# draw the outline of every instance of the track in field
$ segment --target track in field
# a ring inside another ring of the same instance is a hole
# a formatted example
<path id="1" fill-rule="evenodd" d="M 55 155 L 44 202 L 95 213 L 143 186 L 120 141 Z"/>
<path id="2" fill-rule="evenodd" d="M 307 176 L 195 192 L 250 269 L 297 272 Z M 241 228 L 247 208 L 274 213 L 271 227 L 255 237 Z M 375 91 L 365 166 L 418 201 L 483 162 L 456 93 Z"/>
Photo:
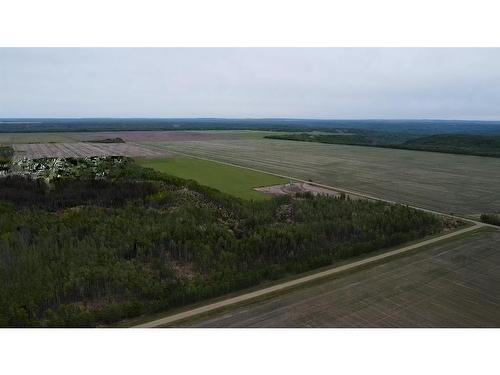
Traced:
<path id="1" fill-rule="evenodd" d="M 258 302 L 188 324 L 198 327 L 407 327 L 500 327 L 500 231 L 476 233 L 472 236 L 434 245 L 428 249 L 363 270 L 278 296 L 263 302 Z"/>
<path id="2" fill-rule="evenodd" d="M 473 214 L 489 212 L 500 212 L 500 159 L 492 158 L 403 150 L 397 150 L 341 145 L 328 145 L 303 142 L 283 141 L 263 139 L 233 139 L 227 140 L 173 142 L 157 142 L 143 145 L 155 148 L 183 152 L 187 154 L 230 163 L 303 179 L 311 179 L 316 182 L 340 188 L 349 189 L 388 200 L 419 206 L 444 212 L 463 214 Z"/>
<path id="3" fill-rule="evenodd" d="M 77 142 L 75 143 L 45 143 L 23 144 L 14 144 L 15 154 L 15 159 L 25 158 L 32 159 L 48 157 L 57 157 L 61 158 L 70 157 L 78 158 L 79 157 L 102 156 L 117 156 L 140 157 L 158 157 L 167 155 L 168 152 L 159 150 L 151 149 L 143 146 L 130 143 L 97 143 Z"/>

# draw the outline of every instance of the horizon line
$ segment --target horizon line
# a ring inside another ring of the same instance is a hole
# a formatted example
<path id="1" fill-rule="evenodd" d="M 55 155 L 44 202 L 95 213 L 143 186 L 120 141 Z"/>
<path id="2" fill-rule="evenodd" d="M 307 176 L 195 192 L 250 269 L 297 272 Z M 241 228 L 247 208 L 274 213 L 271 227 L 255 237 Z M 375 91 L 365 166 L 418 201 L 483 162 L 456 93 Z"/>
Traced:
<path id="1" fill-rule="evenodd" d="M 245 121 L 266 120 L 299 121 L 307 120 L 308 121 L 423 121 L 446 121 L 469 122 L 491 122 L 500 123 L 500 119 L 493 120 L 471 119 L 447 118 L 319 118 L 297 117 L 153 117 L 133 116 L 129 117 L 117 116 L 100 116 L 96 117 L 92 116 L 79 117 L 38 117 L 34 116 L 32 117 L 0 117 L 0 123 L 4 123 L 15 122 L 15 120 L 99 120 L 117 119 L 122 120 L 241 120 Z"/>

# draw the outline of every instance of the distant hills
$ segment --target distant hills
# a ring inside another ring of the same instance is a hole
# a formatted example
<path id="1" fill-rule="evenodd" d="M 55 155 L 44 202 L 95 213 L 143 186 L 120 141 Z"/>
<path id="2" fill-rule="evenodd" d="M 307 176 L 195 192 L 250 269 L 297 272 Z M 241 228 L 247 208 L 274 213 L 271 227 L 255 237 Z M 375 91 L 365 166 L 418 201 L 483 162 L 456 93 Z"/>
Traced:
<path id="1" fill-rule="evenodd" d="M 351 129 L 419 135 L 444 134 L 463 134 L 500 135 L 500 121 L 435 120 L 339 120 L 297 119 L 234 119 L 212 118 L 75 118 L 23 118 L 5 118 L 0 120 L 0 132 L 61 132 L 74 131 L 85 132 L 89 131 L 138 130 L 260 130 L 287 131 L 308 131 L 317 130 L 322 131 L 334 129 Z"/>

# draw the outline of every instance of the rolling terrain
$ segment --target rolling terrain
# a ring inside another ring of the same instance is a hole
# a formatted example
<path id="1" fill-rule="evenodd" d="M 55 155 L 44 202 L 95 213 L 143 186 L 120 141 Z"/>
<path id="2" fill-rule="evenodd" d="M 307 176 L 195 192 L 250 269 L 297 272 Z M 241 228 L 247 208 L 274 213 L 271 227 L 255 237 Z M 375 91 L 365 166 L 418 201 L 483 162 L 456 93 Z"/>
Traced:
<path id="1" fill-rule="evenodd" d="M 0 179 L 0 327 L 92 327 L 112 324 L 144 314 L 151 314 L 220 296 L 270 281 L 331 265 L 343 260 L 463 228 L 464 222 L 407 207 L 378 201 L 307 195 L 261 200 L 240 199 L 203 185 L 140 166 L 134 160 L 120 156 L 96 156 L 89 158 L 55 158 L 23 159 L 12 162 Z M 271 179 L 276 177 L 204 161 L 212 166 L 211 171 L 227 182 L 242 176 Z"/>
<path id="2" fill-rule="evenodd" d="M 35 133 L 0 134 L 0 144 L 14 144 L 15 158 L 74 157 L 117 155 L 136 157 L 139 164 L 175 176 L 192 180 L 236 197 L 256 200 L 254 208 L 271 202 L 266 195 L 253 191 L 254 187 L 286 183 L 289 176 L 305 183 L 310 180 L 317 184 L 374 197 L 367 201 L 349 204 L 362 206 L 378 199 L 403 203 L 446 214 L 451 213 L 476 218 L 485 213 L 500 213 L 500 160 L 492 158 L 395 149 L 265 139 L 266 131 L 167 131 L 145 131 L 40 133 L 39 143 Z M 483 232 L 444 243 L 438 243 L 401 258 L 395 259 L 318 284 L 304 287 L 269 300 L 185 324 L 204 326 L 368 327 L 393 326 L 407 327 L 462 326 L 472 327 L 500 325 L 496 317 L 500 306 L 493 296 L 499 293 L 499 281 L 496 276 L 499 235 L 493 232 Z M 254 282 L 235 282 L 235 286 L 227 287 L 223 283 L 218 293 L 205 291 L 206 283 L 200 283 L 197 298 L 192 297 L 192 264 L 178 264 L 176 259 L 173 270 L 186 282 L 186 301 L 201 299 L 202 294 L 211 297 L 252 285 Z M 95 312 L 97 321 L 109 323 L 137 314 L 112 304 L 109 312 Z M 185 193 L 186 189 L 200 189 L 205 194 L 220 194 L 184 180 L 185 187 L 177 191 L 181 203 L 188 197 L 198 204 L 206 204 L 206 199 Z M 273 220 L 290 222 L 286 204 L 273 214 Z M 289 271 L 271 272 L 260 280 L 267 281 L 290 275 Z M 229 270 L 236 265 L 225 249 L 221 255 Z M 226 233 L 239 239 L 241 227 L 237 225 Z M 96 143 L 103 139 L 113 139 L 119 137 L 125 143 Z M 171 192 L 165 191 L 155 199 L 171 199 Z M 228 246 L 229 242 L 221 243 L 219 237 L 215 249 Z M 197 267 L 204 268 L 209 257 L 198 263 Z M 300 236 L 287 249 L 303 242 Z M 294 269 L 293 273 L 318 267 L 312 264 L 299 271 Z M 159 309 L 147 307 L 140 310 L 149 313 Z M 184 301 L 172 303 L 175 307 L 185 305 Z M 221 212 L 213 211 L 207 217 L 217 216 Z M 270 242 L 280 239 L 274 235 L 268 238 Z M 373 252 L 388 245 L 369 248 Z M 234 217 L 223 214 L 222 221 Z M 15 196 L 19 192 L 11 189 L 9 193 Z M 244 221 L 251 228 L 256 223 Z M 195 228 L 205 228 L 201 221 Z M 157 202 L 146 209 L 157 208 Z M 72 321 L 57 324 L 73 325 Z M 373 299 L 377 295 L 382 296 L 380 300 Z"/>

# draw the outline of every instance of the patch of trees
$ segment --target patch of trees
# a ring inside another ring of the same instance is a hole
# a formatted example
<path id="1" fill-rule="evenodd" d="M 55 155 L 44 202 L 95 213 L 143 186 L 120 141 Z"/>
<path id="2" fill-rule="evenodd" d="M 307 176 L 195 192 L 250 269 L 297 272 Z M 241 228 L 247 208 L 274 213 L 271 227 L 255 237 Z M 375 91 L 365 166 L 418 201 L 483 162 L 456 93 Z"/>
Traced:
<path id="1" fill-rule="evenodd" d="M 366 131 L 356 131 L 352 134 L 335 134 L 297 133 L 278 135 L 269 135 L 264 138 L 335 144 L 341 144 L 363 146 L 424 151 L 492 157 L 500 157 L 500 136 L 488 135 L 456 134 L 439 134 L 422 137 L 416 137 L 407 135 Z"/>
<path id="2" fill-rule="evenodd" d="M 8 170 L 9 164 L 14 154 L 14 149 L 10 146 L 0 146 L 0 171 L 4 170 Z"/>
<path id="3" fill-rule="evenodd" d="M 116 138 L 107 138 L 103 139 L 93 140 L 84 141 L 84 142 L 95 143 L 125 143 L 125 142 L 122 138 L 118 137 L 114 137 Z"/>
<path id="4" fill-rule="evenodd" d="M 144 200 L 146 196 L 154 194 L 159 188 L 150 182 L 122 181 L 112 181 L 93 179 L 71 180 L 58 180 L 48 185 L 44 180 L 12 175 L 0 179 L 0 189 L 1 195 L 0 200 L 12 203 L 16 208 L 38 208 L 53 211 L 75 206 L 90 205 L 105 207 L 115 207 L 122 206 L 130 200 L 140 199 Z"/>
<path id="5" fill-rule="evenodd" d="M 483 214 L 480 216 L 480 220 L 485 223 L 495 225 L 500 226 L 500 217 L 499 215 L 491 214 Z"/>
<path id="6" fill-rule="evenodd" d="M 305 133 L 297 133 L 299 134 L 291 133 L 293 134 L 273 135 L 265 136 L 265 138 L 274 139 L 290 140 L 307 142 L 311 142 L 333 144 L 360 145 L 372 145 L 373 141 L 363 135 L 359 134 L 345 134 L 341 133 L 335 134 L 327 134 Z"/>
<path id="7" fill-rule="evenodd" d="M 189 181 L 171 177 L 129 163 L 107 180 L 67 179 L 54 182 L 54 186 L 44 186 L 41 182 L 17 178 L 0 179 L 0 326 L 17 326 L 70 327 L 106 325 L 142 314 L 156 312 L 198 301 L 332 263 L 336 261 L 392 246 L 440 232 L 445 224 L 439 217 L 404 206 L 303 194 L 296 197 L 281 197 L 266 201 L 244 201 Z"/>
<path id="8" fill-rule="evenodd" d="M 500 136 L 486 135 L 458 134 L 438 134 L 406 141 L 403 146 L 412 149 L 429 151 L 442 152 L 483 156 L 500 157 Z"/>

